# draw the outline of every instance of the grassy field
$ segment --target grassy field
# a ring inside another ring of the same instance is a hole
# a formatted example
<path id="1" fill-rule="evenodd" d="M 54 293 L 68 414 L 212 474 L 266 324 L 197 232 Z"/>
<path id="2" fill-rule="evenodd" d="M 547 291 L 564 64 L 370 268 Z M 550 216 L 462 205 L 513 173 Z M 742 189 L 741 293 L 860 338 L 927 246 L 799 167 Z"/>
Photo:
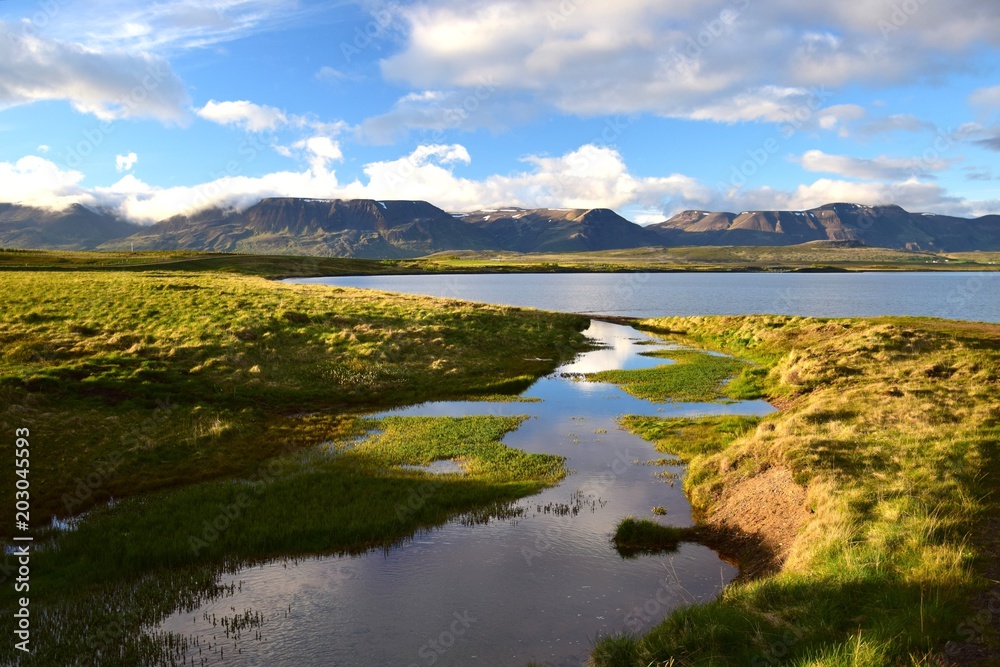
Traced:
<path id="1" fill-rule="evenodd" d="M 593 651 L 595 665 L 866 665 L 953 664 L 991 664 L 986 656 L 997 655 L 996 616 L 996 543 L 998 451 L 1000 436 L 1000 326 L 921 319 L 823 320 L 771 316 L 649 319 L 641 324 L 653 330 L 679 332 L 673 339 L 749 359 L 767 371 L 757 382 L 763 394 L 782 408 L 779 412 L 752 423 L 732 418 L 666 420 L 644 417 L 625 418 L 622 424 L 655 443 L 658 449 L 691 462 L 684 486 L 705 525 L 727 512 L 772 514 L 783 512 L 778 500 L 801 493 L 798 510 L 804 514 L 787 544 L 772 545 L 773 567 L 763 576 L 737 582 L 712 603 L 684 607 L 641 634 L 604 638 Z M 760 490 L 763 480 L 786 479 L 783 487 Z M 625 534 L 643 537 L 642 527 L 629 526 Z M 751 536 L 765 543 L 770 536 L 765 528 Z M 757 497 L 739 492 L 754 487 Z"/>
<path id="2" fill-rule="evenodd" d="M 999 253 L 936 253 L 811 243 L 792 246 L 657 247 L 580 253 L 444 252 L 421 258 L 394 260 L 376 260 L 277 255 L 248 255 L 179 251 L 103 252 L 81 251 L 0 250 L 0 270 L 105 270 L 142 271 L 159 268 L 175 271 L 237 273 L 271 278 L 315 276 L 444 273 L 595 272 L 652 271 L 826 271 L 909 270 L 990 271 L 1000 269 Z"/>
<path id="3" fill-rule="evenodd" d="M 505 503 L 558 481 L 563 473 L 561 459 L 509 450 L 498 441 L 521 421 L 517 418 L 367 420 L 360 415 L 382 408 L 436 398 L 494 398 L 515 393 L 584 346 L 584 317 L 349 289 L 287 285 L 249 276 L 208 271 L 176 271 L 167 266 L 138 270 L 4 271 L 0 277 L 0 422 L 5 433 L 30 429 L 31 522 L 37 538 L 58 546 L 37 547 L 32 559 L 33 646 L 42 649 L 27 664 L 73 664 L 92 649 L 104 651 L 98 664 L 134 664 L 169 659 L 177 638 L 148 636 L 141 630 L 176 608 L 216 594 L 215 575 L 243 563 L 299 554 L 354 552 L 387 546 L 463 513 L 478 521 L 503 510 Z M 399 466 L 460 458 L 465 473 L 440 476 Z M 90 511 L 70 533 L 43 529 L 52 516 L 66 517 Z M 0 596 L 4 608 L 14 607 L 15 592 L 6 576 Z M 12 482 L 0 490 L 0 503 L 14 505 Z M 0 519 L 5 534 L 13 534 L 13 515 Z M 0 654 L 0 663 L 13 658 L 10 641 Z M 10 637 L 10 615 L 0 625 Z M 7 554 L 4 572 L 16 561 Z"/>
<path id="4" fill-rule="evenodd" d="M 120 252 L 23 250 L 0 249 L 0 270 L 25 271 L 145 271 L 159 269 L 180 272 L 205 272 L 253 275 L 269 278 L 345 275 L 375 275 L 421 271 L 414 262 L 394 260 L 377 260 L 281 255 L 251 255 L 220 253 L 205 253 L 189 251 L 152 251 Z"/>
<path id="5" fill-rule="evenodd" d="M 146 272 L 12 272 L 0 274 L 5 299 L 0 305 L 0 417 L 5 425 L 30 424 L 37 440 L 37 495 L 32 499 L 37 521 L 83 510 L 94 503 L 218 477 L 247 474 L 257 462 L 304 444 L 313 434 L 301 425 L 303 413 L 331 411 L 326 428 L 336 430 L 339 416 L 375 407 L 460 395 L 515 393 L 555 365 L 555 360 L 580 347 L 582 318 L 452 301 L 316 286 L 291 286 L 243 276 Z M 13 517 L 3 517 L 0 526 L 9 527 Z"/>

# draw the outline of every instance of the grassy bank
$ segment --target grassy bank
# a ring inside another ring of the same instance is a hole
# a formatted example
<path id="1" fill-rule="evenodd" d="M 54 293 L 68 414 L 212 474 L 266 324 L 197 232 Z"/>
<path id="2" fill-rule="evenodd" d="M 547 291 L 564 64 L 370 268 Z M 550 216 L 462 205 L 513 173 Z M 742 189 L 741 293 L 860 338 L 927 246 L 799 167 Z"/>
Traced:
<path id="1" fill-rule="evenodd" d="M 609 637 L 597 644 L 592 657 L 596 665 L 690 664 L 697 665 L 858 665 L 937 664 L 941 656 L 986 656 L 992 620 L 984 594 L 996 563 L 995 538 L 988 527 L 997 517 L 996 480 L 1000 434 L 1000 326 L 915 319 L 829 320 L 763 316 L 735 318 L 674 318 L 642 322 L 649 329 L 678 332 L 675 339 L 751 360 L 767 371 L 757 381 L 763 394 L 783 409 L 755 424 L 705 420 L 665 420 L 631 417 L 623 425 L 654 442 L 659 449 L 691 461 L 684 485 L 705 526 L 728 530 L 761 546 L 755 557 L 774 560 L 760 576 L 731 585 L 716 602 L 682 608 L 640 636 Z"/>
<path id="2" fill-rule="evenodd" d="M 276 557 L 382 549 L 420 530 L 464 514 L 474 522 L 505 511 L 503 504 L 556 482 L 563 473 L 561 459 L 509 450 L 498 441 L 520 418 L 414 419 L 366 420 L 359 415 L 381 408 L 430 399 L 494 397 L 515 393 L 583 346 L 584 318 L 445 300 L 346 289 L 278 284 L 255 277 L 220 273 L 157 270 L 7 271 L 0 274 L 0 419 L 4 432 L 30 429 L 31 525 L 38 541 L 31 562 L 31 603 L 34 656 L 23 664 L 142 664 L 166 661 L 179 649 L 174 638 L 144 634 L 164 613 L 223 592 L 213 583 L 219 571 Z M 460 459 L 464 473 L 442 476 L 403 467 L 444 459 Z M 42 529 L 50 518 L 87 512 L 73 531 L 59 534 Z M 3 608 L 14 608 L 16 595 L 8 577 L 0 593 Z M 0 501 L 13 506 L 13 483 L 0 490 Z M 0 663 L 14 659 L 10 641 L 0 653 Z M 0 521 L 8 535 L 13 533 L 13 515 Z M 10 615 L 0 625 L 10 637 Z M 5 557 L 5 573 L 17 559 Z"/>

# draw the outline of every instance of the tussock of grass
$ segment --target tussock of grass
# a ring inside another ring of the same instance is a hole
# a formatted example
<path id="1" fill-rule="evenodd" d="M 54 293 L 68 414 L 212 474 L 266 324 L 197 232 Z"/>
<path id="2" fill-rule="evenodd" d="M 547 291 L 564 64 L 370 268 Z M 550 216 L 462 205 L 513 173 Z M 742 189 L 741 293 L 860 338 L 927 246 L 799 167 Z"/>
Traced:
<path id="1" fill-rule="evenodd" d="M 732 357 L 707 354 L 699 350 L 681 349 L 660 351 L 648 355 L 674 360 L 674 364 L 667 364 L 649 369 L 605 371 L 586 375 L 589 381 L 617 383 L 627 392 L 640 398 L 661 402 L 710 402 L 728 399 L 751 399 L 760 397 L 760 389 L 755 380 L 760 372 L 746 363 Z M 726 383 L 735 376 L 736 380 Z"/>
<path id="2" fill-rule="evenodd" d="M 756 317 L 672 318 L 645 322 L 652 327 L 688 332 L 682 340 L 754 360 L 767 370 L 762 384 L 768 397 L 780 401 L 784 409 L 757 424 L 723 434 L 711 420 L 687 422 L 630 418 L 624 423 L 665 450 L 692 460 L 685 485 L 697 510 L 709 510 L 724 490 L 773 467 L 788 468 L 807 490 L 810 515 L 781 570 L 773 576 L 732 585 L 714 602 L 679 609 L 643 637 L 612 637 L 615 657 L 607 657 L 600 642 L 592 655 L 596 665 L 649 665 L 674 659 L 692 665 L 794 664 L 801 665 L 850 665 L 922 664 L 948 640 L 957 638 L 972 613 L 966 605 L 971 595 L 985 584 L 975 571 L 977 560 L 996 556 L 981 552 L 974 531 L 979 521 L 996 514 L 995 478 L 1000 437 L 1000 326 L 901 318 L 833 321 L 763 316 Z"/>
<path id="3" fill-rule="evenodd" d="M 617 551 L 624 557 L 631 557 L 641 554 L 648 554 L 675 551 L 682 540 L 691 539 L 690 529 L 662 525 L 648 518 L 626 517 L 619 521 L 612 539 Z"/>

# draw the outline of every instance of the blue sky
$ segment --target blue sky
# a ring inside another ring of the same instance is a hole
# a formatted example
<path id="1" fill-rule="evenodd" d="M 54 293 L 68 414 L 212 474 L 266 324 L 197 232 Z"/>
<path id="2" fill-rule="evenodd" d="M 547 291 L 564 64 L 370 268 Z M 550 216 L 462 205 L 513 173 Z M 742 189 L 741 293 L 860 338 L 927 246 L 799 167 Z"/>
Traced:
<path id="1" fill-rule="evenodd" d="M 266 196 L 420 198 L 454 212 L 502 206 L 609 207 L 638 222 L 656 222 L 682 209 L 802 209 L 840 200 L 970 216 L 1000 212 L 1000 4 L 992 0 L 814 0 L 671 0 L 459 0 L 382 2 L 296 2 L 292 0 L 163 0 L 159 2 L 45 0 L 0 3 L 0 200 L 57 208 L 76 203 L 112 209 L 143 223 L 211 206 L 244 207 Z"/>

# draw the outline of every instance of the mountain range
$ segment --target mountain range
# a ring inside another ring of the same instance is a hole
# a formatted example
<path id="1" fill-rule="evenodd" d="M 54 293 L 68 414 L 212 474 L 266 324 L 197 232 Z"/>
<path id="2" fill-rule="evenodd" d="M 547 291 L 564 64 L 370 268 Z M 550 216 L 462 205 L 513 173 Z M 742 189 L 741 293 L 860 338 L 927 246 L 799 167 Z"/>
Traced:
<path id="1" fill-rule="evenodd" d="M 510 208 L 450 213 L 423 201 L 332 200 L 292 198 L 267 198 L 244 210 L 210 209 L 188 216 L 177 216 L 143 227 L 106 211 L 75 205 L 59 212 L 13 204 L 0 204 L 0 247 L 118 250 L 185 250 L 375 258 L 405 258 L 452 250 L 540 252 L 590 251 L 653 246 L 791 245 L 815 241 L 829 241 L 888 248 L 950 252 L 1000 249 L 1000 214 L 971 219 L 906 211 L 898 206 L 865 206 L 839 202 L 804 211 L 748 211 L 737 213 L 687 210 L 659 223 L 640 227 L 608 209 L 536 209 Z"/>

